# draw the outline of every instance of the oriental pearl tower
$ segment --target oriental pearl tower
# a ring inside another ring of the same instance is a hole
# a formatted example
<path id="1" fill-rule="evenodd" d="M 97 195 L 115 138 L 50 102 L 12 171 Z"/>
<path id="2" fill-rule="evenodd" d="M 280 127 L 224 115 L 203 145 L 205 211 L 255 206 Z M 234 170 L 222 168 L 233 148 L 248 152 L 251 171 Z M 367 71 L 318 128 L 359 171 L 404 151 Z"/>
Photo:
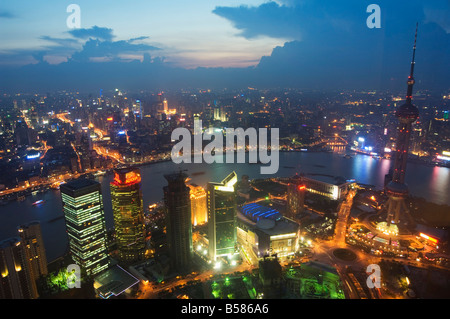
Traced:
<path id="1" fill-rule="evenodd" d="M 409 144 L 411 132 L 412 124 L 416 121 L 419 116 L 418 108 L 412 104 L 412 92 L 415 81 L 413 76 L 415 63 L 415 56 L 417 35 L 418 23 L 416 29 L 410 73 L 407 82 L 406 102 L 397 109 L 395 115 L 399 121 L 398 135 L 396 142 L 396 149 L 392 180 L 386 186 L 385 191 L 388 197 L 385 207 L 387 214 L 386 222 L 379 225 L 386 232 L 393 235 L 398 234 L 398 226 L 401 216 L 408 211 L 405 201 L 409 194 L 408 187 L 405 183 L 405 177 L 407 162 Z"/>

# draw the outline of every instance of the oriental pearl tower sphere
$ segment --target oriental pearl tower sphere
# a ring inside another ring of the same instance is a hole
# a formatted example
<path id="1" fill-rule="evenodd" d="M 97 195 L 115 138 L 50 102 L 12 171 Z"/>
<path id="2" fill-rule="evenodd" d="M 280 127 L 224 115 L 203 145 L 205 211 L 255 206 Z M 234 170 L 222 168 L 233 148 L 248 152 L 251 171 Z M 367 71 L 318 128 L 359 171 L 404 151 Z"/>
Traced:
<path id="1" fill-rule="evenodd" d="M 412 105 L 412 92 L 415 81 L 413 75 L 414 71 L 417 34 L 417 25 L 416 30 L 410 74 L 407 81 L 407 93 L 405 103 L 398 108 L 395 114 L 399 121 L 398 136 L 397 135 L 395 159 L 393 170 L 393 178 L 386 186 L 386 193 L 388 197 L 388 201 L 386 202 L 387 216 L 386 222 L 380 225 L 384 232 L 394 235 L 398 234 L 398 224 L 402 215 L 407 213 L 407 209 L 405 201 L 409 194 L 408 187 L 405 182 L 405 177 L 407 162 L 409 144 L 411 132 L 412 124 L 416 121 L 419 116 L 419 112 L 416 106 Z"/>

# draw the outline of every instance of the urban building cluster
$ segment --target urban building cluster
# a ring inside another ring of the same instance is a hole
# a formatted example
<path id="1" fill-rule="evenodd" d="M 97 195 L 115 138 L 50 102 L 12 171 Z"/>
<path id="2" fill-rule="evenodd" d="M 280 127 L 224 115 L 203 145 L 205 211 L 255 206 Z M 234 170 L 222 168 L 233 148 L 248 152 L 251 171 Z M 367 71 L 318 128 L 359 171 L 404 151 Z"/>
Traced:
<path id="1" fill-rule="evenodd" d="M 356 260 L 366 262 L 380 257 L 404 258 L 403 266 L 412 265 L 410 260 L 432 263 L 440 269 L 449 268 L 446 231 L 436 233 L 410 214 L 409 190 L 405 180 L 407 162 L 448 167 L 450 162 L 449 102 L 446 95 L 437 97 L 428 92 L 417 92 L 417 105 L 412 104 L 414 57 L 408 84 L 406 103 L 396 94 L 385 92 L 336 92 L 320 94 L 295 90 L 257 90 L 253 88 L 237 91 L 214 92 L 209 90 L 145 93 L 115 91 L 86 96 L 76 92 L 3 96 L 0 120 L 0 195 L 2 205 L 51 189 L 59 190 L 68 241 L 68 252 L 57 271 L 50 272 L 39 221 L 19 226 L 16 237 L 4 239 L 0 244 L 1 298 L 35 298 L 51 296 L 71 296 L 78 281 L 96 298 L 159 298 L 163 297 L 244 298 L 294 297 L 335 298 L 383 298 L 387 292 L 380 289 L 374 292 L 362 286 L 361 271 L 344 264 Z M 142 189 L 143 180 L 141 170 L 142 165 L 169 160 L 172 146 L 171 133 L 177 127 L 193 129 L 194 120 L 203 120 L 203 126 L 225 131 L 226 127 L 280 128 L 280 150 L 287 152 L 340 152 L 345 159 L 360 154 L 376 159 L 389 158 L 393 163 L 390 173 L 386 175 L 384 189 L 380 190 L 345 177 L 301 172 L 293 176 L 256 179 L 231 171 L 216 181 L 208 181 L 205 187 L 190 182 L 190 176 L 181 169 L 163 175 L 166 181 L 161 202 L 145 207 Z M 321 251 L 333 251 L 334 268 L 325 265 L 318 257 Z M 105 206 L 112 206 L 114 228 L 108 231 L 105 221 Z M 97 178 L 107 175 L 112 176 L 107 196 Z M 414 292 L 408 283 L 408 297 Z"/>

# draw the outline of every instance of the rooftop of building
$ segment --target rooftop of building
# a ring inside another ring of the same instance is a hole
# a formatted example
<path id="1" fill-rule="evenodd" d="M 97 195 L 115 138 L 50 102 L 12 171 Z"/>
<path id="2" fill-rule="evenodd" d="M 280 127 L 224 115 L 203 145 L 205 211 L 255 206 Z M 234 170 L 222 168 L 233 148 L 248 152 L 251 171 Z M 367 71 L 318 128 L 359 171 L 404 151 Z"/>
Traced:
<path id="1" fill-rule="evenodd" d="M 165 174 L 164 176 L 168 182 L 174 182 L 179 181 L 184 183 L 188 177 L 188 175 L 182 171 L 181 170 L 178 172 L 174 172 L 169 174 Z"/>
<path id="2" fill-rule="evenodd" d="M 34 220 L 23 224 L 18 227 L 18 228 L 25 229 L 32 226 L 39 225 L 41 224 L 40 221 L 36 220 Z"/>
<path id="3" fill-rule="evenodd" d="M 278 211 L 270 207 L 263 206 L 257 203 L 249 203 L 251 204 L 247 204 L 242 207 L 242 213 L 253 221 L 256 222 L 261 219 L 267 219 L 276 220 L 282 217 L 281 213 Z"/>
<path id="4" fill-rule="evenodd" d="M 266 277 L 267 278 L 275 278 L 281 276 L 282 268 L 277 258 L 271 257 L 267 258 L 265 258 L 259 261 L 259 270 L 262 276 Z"/>
<path id="5" fill-rule="evenodd" d="M 79 190 L 93 185 L 100 184 L 94 180 L 83 178 L 79 179 L 78 179 L 70 181 L 61 185 L 60 188 L 61 189 L 66 189 L 74 191 Z"/>
<path id="6" fill-rule="evenodd" d="M 299 226 L 299 224 L 291 220 L 284 217 L 280 214 L 277 219 L 271 219 L 262 217 L 258 220 L 254 221 L 242 213 L 238 211 L 237 214 L 237 218 L 248 226 L 256 231 L 264 233 L 270 236 L 274 236 L 293 233 L 297 233 Z"/>
<path id="7" fill-rule="evenodd" d="M 118 168 L 114 169 L 114 172 L 117 173 L 122 174 L 126 174 L 130 172 L 134 172 L 139 173 L 140 171 L 138 167 L 127 167 L 123 168 Z"/>
<path id="8" fill-rule="evenodd" d="M 119 266 L 117 265 L 108 269 L 100 274 L 94 278 L 94 285 L 99 293 L 101 297 L 107 299 L 114 296 L 118 296 L 130 288 L 137 284 L 139 280 Z"/>
<path id="9" fill-rule="evenodd" d="M 347 183 L 348 182 L 344 177 L 340 176 L 334 176 L 323 174 L 309 174 L 305 176 L 304 177 L 304 178 L 309 180 L 313 180 L 333 185 L 339 186 Z"/>
<path id="10" fill-rule="evenodd" d="M 0 249 L 4 249 L 15 245 L 18 245 L 21 241 L 19 237 L 11 237 L 0 241 Z"/>

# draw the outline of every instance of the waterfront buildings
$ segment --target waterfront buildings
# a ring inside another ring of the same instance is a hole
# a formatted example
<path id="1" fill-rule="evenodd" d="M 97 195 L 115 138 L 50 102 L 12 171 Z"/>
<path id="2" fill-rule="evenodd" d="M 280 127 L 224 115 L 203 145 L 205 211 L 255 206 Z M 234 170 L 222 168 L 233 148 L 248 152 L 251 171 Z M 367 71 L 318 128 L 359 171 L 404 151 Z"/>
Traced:
<path id="1" fill-rule="evenodd" d="M 342 200 L 346 195 L 349 189 L 356 182 L 353 180 L 346 180 L 343 178 L 317 174 L 310 177 L 302 176 L 302 181 L 305 185 L 307 191 L 312 193 L 321 195 L 329 198 L 332 200 Z"/>
<path id="2" fill-rule="evenodd" d="M 60 186 L 63 209 L 69 241 L 70 251 L 74 262 L 81 267 L 82 271 L 85 271 L 88 276 L 94 275 L 108 268 L 109 264 L 109 259 L 106 242 L 106 230 L 101 188 L 99 183 L 95 181 L 87 179 L 78 179 L 64 184 Z"/>
<path id="3" fill-rule="evenodd" d="M 145 230 L 141 184 L 141 178 L 139 168 L 127 168 L 125 169 L 118 169 L 114 170 L 114 179 L 110 185 L 112 205 L 113 210 L 116 240 L 118 251 L 118 259 L 125 263 L 132 263 L 144 259 L 146 246 L 145 239 Z"/>

